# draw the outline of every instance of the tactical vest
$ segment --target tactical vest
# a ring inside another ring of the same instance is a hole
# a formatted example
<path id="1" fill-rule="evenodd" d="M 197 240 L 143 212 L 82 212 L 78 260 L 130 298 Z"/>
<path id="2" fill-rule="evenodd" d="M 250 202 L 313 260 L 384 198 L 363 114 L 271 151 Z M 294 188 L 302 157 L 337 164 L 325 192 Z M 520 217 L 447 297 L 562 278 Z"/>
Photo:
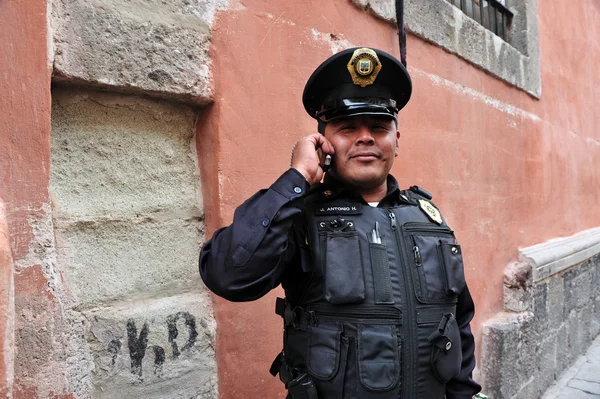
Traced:
<path id="1" fill-rule="evenodd" d="M 405 203 L 389 208 L 375 208 L 344 198 L 327 199 L 327 192 L 309 202 L 304 211 L 307 234 L 305 242 L 313 267 L 308 285 L 298 303 L 279 301 L 278 311 L 285 319 L 284 349 L 279 358 L 280 376 L 292 398 L 327 399 L 444 399 L 445 383 L 458 374 L 461 368 L 461 341 L 455 315 L 458 294 L 465 288 L 465 281 L 461 251 L 452 231 L 426 197 L 406 190 Z"/>

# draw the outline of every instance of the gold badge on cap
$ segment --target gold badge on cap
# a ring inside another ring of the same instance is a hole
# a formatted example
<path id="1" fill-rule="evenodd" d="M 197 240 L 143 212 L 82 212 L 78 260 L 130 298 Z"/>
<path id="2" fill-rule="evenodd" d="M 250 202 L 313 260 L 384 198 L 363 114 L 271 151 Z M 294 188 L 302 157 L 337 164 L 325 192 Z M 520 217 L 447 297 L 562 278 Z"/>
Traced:
<path id="1" fill-rule="evenodd" d="M 347 66 L 348 70 L 352 77 L 353 83 L 362 87 L 366 87 L 368 85 L 373 84 L 382 67 L 381 63 L 375 51 L 368 48 L 362 48 L 355 50 Z"/>
<path id="2" fill-rule="evenodd" d="M 419 202 L 421 210 L 433 221 L 439 224 L 442 224 L 442 220 L 440 212 L 429 202 L 425 200 L 421 199 L 420 198 Z"/>

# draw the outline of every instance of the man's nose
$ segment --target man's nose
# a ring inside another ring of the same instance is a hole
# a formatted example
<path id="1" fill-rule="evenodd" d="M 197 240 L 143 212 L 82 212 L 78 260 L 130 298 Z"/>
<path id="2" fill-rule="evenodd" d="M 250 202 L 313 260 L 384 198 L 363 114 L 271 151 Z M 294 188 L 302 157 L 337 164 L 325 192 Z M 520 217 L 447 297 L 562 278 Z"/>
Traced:
<path id="1" fill-rule="evenodd" d="M 364 126 L 361 126 L 358 132 L 357 141 L 356 139 L 357 144 L 372 144 L 374 143 L 374 139 L 368 127 L 363 125 Z"/>

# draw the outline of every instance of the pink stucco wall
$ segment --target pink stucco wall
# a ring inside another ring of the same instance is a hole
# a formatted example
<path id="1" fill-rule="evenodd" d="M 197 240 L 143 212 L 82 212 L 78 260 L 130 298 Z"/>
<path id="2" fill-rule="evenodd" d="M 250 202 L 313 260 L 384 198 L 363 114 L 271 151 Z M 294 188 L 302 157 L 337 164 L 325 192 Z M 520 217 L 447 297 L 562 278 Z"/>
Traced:
<path id="1" fill-rule="evenodd" d="M 0 197 L 4 200 L 13 261 L 21 260 L 27 255 L 33 234 L 30 223 L 44 217 L 43 205 L 49 203 L 48 189 L 50 150 L 50 67 L 47 57 L 48 32 L 46 15 L 47 5 L 46 1 L 0 1 Z M 36 303 L 43 307 L 49 303 L 47 297 L 41 293 L 45 292 L 47 281 L 39 271 L 41 266 L 24 262 L 21 269 L 14 272 L 14 303 L 20 310 L 15 312 L 4 294 L 0 299 L 0 319 L 4 325 L 4 308 L 15 315 L 15 343 L 19 336 L 18 328 L 23 308 L 27 307 L 33 311 L 32 317 L 36 316 Z M 15 375 L 7 375 L 7 392 L 11 391 L 10 382 L 14 379 L 13 398 L 35 398 L 35 379 L 23 380 L 17 373 L 23 373 L 22 359 L 34 359 L 40 350 L 33 345 L 21 348 L 13 353 L 6 351 L 4 355 L 14 359 Z M 3 257 L 1 269 L 2 277 L 11 278 L 13 265 Z M 33 367 L 26 373 L 34 376 L 36 371 Z M 0 377 L 4 371 L 4 365 L 0 363 Z M 5 337 L 4 332 L 0 327 L 0 336 Z M 0 384 L 6 383 L 3 376 Z M 0 250 L 5 250 L 0 242 Z M 11 284 L 4 279 L 2 283 Z M 7 348 L 2 340 L 3 349 Z"/>
<path id="2" fill-rule="evenodd" d="M 408 59 L 414 86 L 413 99 L 400 115 L 401 154 L 392 171 L 404 188 L 415 183 L 434 193 L 434 200 L 454 228 L 463 247 L 468 281 L 478 309 L 473 325 L 478 342 L 483 321 L 502 309 L 503 268 L 517 257 L 517 249 L 600 225 L 597 188 L 600 183 L 600 116 L 594 110 L 600 97 L 597 66 L 600 62 L 600 2 L 593 0 L 578 2 L 539 2 L 539 25 L 543 94 L 539 101 L 437 47 L 408 35 Z M 300 2 L 248 0 L 219 17 L 214 34 L 212 51 L 216 101 L 200 120 L 198 138 L 209 232 L 231 221 L 235 207 L 257 190 L 270 185 L 288 166 L 291 145 L 301 136 L 316 130 L 316 123 L 304 113 L 300 99 L 304 83 L 314 68 L 333 52 L 330 46 L 366 45 L 398 53 L 396 29 L 341 0 Z M 271 361 L 281 348 L 281 321 L 274 313 L 274 297 L 282 292 L 277 290 L 255 303 L 234 304 L 215 298 L 218 333 L 217 348 L 221 398 L 283 397 L 281 383 L 266 372 Z"/>

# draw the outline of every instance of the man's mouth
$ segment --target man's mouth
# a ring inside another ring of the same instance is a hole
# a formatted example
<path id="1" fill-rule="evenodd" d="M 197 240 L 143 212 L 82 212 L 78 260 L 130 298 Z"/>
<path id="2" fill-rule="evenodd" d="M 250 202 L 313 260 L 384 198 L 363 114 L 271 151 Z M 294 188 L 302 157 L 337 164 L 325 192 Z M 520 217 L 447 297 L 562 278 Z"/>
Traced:
<path id="1" fill-rule="evenodd" d="M 350 158 L 357 159 L 363 161 L 369 161 L 374 160 L 379 158 L 379 154 L 369 151 L 362 151 L 352 154 Z"/>

